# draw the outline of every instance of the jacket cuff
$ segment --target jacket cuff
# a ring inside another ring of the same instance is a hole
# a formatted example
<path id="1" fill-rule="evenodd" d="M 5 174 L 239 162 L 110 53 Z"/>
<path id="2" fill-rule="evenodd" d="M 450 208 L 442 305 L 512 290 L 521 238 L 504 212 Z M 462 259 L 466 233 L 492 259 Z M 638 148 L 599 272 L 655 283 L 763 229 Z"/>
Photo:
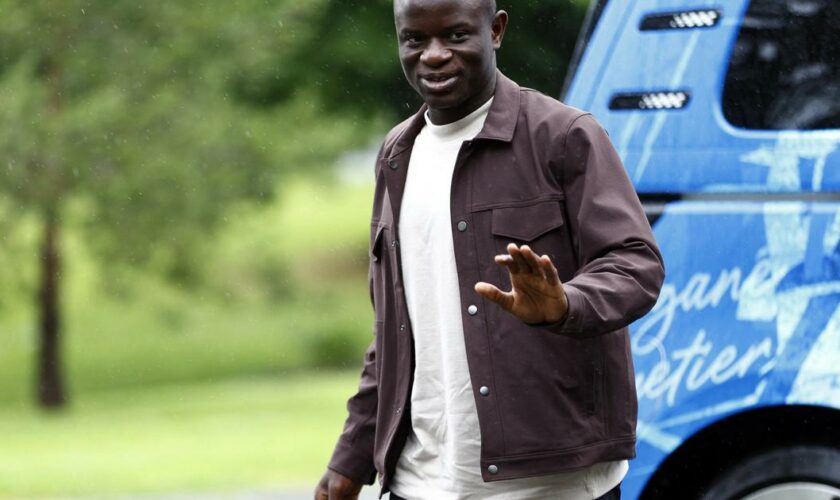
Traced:
<path id="1" fill-rule="evenodd" d="M 346 444 L 343 440 L 340 439 L 334 450 L 328 465 L 328 468 L 361 484 L 370 485 L 374 483 L 377 472 L 374 465 L 372 456 L 368 454 L 361 452 L 351 445 Z"/>
<path id="2" fill-rule="evenodd" d="M 563 286 L 567 301 L 568 307 L 565 317 L 560 321 L 553 323 L 546 323 L 534 325 L 545 329 L 555 334 L 579 337 L 582 335 L 583 315 L 585 300 L 583 293 L 573 286 L 565 284 Z"/>

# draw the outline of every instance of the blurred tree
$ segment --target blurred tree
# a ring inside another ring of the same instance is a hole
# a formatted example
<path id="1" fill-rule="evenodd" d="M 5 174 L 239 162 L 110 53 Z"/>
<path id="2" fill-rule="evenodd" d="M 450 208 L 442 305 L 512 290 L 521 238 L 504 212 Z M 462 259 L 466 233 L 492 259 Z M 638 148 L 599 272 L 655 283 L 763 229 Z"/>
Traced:
<path id="1" fill-rule="evenodd" d="M 61 234 L 69 202 L 80 202 L 88 213 L 83 233 L 88 244 L 109 262 L 152 267 L 180 280 L 189 279 L 200 260 L 198 249 L 234 201 L 271 197 L 276 172 L 288 169 L 315 171 L 349 146 L 363 144 L 389 120 L 409 114 L 419 103 L 404 80 L 397 60 L 391 0 L 287 0 L 212 3 L 199 0 L 168 2 L 113 2 L 109 0 L 0 0 L 0 169 L 0 207 L 5 215 L 36 216 L 43 226 L 37 303 L 40 317 L 37 398 L 45 406 L 58 407 L 66 400 L 59 353 L 61 270 Z M 557 95 L 585 6 L 586 0 L 498 0 L 511 13 L 511 25 L 499 58 L 501 68 L 520 83 Z"/>
<path id="2" fill-rule="evenodd" d="M 278 144 L 272 134 L 301 124 L 288 123 L 271 128 L 276 117 L 252 106 L 265 98 L 248 94 L 249 84 L 241 78 L 256 66 L 271 78 L 273 69 L 262 67 L 267 53 L 281 54 L 306 27 L 307 12 L 318 7 L 318 2 L 251 2 L 240 5 L 191 1 L 142 3 L 99 0 L 0 0 L 0 162 L 0 201 L 20 215 L 35 214 L 44 226 L 40 253 L 41 275 L 37 300 L 40 319 L 37 382 L 38 401 L 47 408 L 61 406 L 66 400 L 59 353 L 61 270 L 60 234 L 68 201 L 79 200 L 90 210 L 84 230 L 88 242 L 106 258 L 133 265 L 151 264 L 173 276 L 186 278 L 195 264 L 197 244 L 208 236 L 231 202 L 243 199 L 264 199 L 272 194 L 275 167 L 295 164 L 295 158 L 280 158 L 291 149 Z M 297 144 L 298 157 L 309 154 L 311 143 Z"/>
<path id="3" fill-rule="evenodd" d="M 366 111 L 388 109 L 393 118 L 411 114 L 421 102 L 405 81 L 399 64 L 392 10 L 392 0 L 325 0 L 325 5 L 314 18 L 315 26 L 308 34 L 308 39 L 282 61 L 278 57 L 272 67 L 291 65 L 301 70 L 295 75 L 317 90 L 333 108 Z M 500 69 L 520 84 L 534 88 L 553 96 L 559 96 L 565 74 L 589 0 L 497 0 L 498 7 L 509 12 L 510 23 L 498 60 Z M 273 95 L 278 97 L 293 84 L 280 78 L 275 85 Z"/>

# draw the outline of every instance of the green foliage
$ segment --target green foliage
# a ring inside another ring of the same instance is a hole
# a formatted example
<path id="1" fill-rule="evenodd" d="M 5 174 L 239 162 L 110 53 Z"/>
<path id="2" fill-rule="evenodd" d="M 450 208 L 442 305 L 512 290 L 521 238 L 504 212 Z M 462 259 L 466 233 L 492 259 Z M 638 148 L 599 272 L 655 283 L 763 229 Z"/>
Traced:
<path id="1" fill-rule="evenodd" d="M 264 200 L 272 197 L 276 174 L 324 164 L 350 144 L 366 140 L 377 121 L 324 123 L 323 108 L 299 79 L 284 83 L 286 90 L 256 88 L 264 81 L 283 81 L 278 71 L 296 74 L 293 67 L 273 60 L 294 49 L 311 28 L 309 21 L 321 2 L 228 3 L 172 2 L 150 8 L 148 4 L 89 0 L 47 1 L 2 0 L 0 8 L 5 21 L 0 29 L 0 158 L 5 171 L 0 178 L 0 194 L 16 206 L 38 213 L 62 214 L 66 201 L 82 197 L 89 206 L 88 237 L 102 256 L 133 264 L 150 264 L 185 280 L 200 266 L 198 248 L 209 237 L 231 203 L 241 199 Z M 265 110 L 253 105 L 265 103 L 265 93 L 284 96 L 283 102 Z"/>
<path id="2" fill-rule="evenodd" d="M 360 279 L 356 288 L 345 285 L 342 293 L 311 293 L 306 296 L 273 304 L 264 302 L 232 305 L 216 297 L 197 297 L 163 284 L 152 282 L 141 283 L 139 278 L 133 280 L 129 295 L 114 300 L 96 293 L 72 299 L 64 345 L 70 391 L 76 399 L 103 391 L 124 390 L 178 383 L 270 374 L 277 375 L 318 366 L 354 367 L 359 364 L 365 348 L 372 338 L 371 329 L 372 316 L 365 283 Z M 24 382 L 34 378 L 32 355 L 35 342 L 28 317 L 6 320 L 0 326 L 0 405 L 26 405 L 31 398 L 31 387 Z"/>
<path id="3" fill-rule="evenodd" d="M 373 185 L 357 186 L 323 182 L 318 184 L 299 178 L 289 178 L 283 183 L 277 200 L 264 207 L 244 205 L 230 211 L 207 259 L 204 281 L 209 289 L 231 300 L 280 300 L 320 293 L 334 292 L 349 282 L 354 286 L 366 286 L 368 228 Z"/>
<path id="4" fill-rule="evenodd" d="M 39 227 L 35 218 L 16 208 L 11 204 L 10 200 L 0 197 L 0 285 L 0 318 L 7 319 L 19 317 L 23 305 L 29 303 L 35 296 L 34 284 L 37 278 L 37 261 L 33 257 L 36 253 L 38 231 Z M 3 340 L 0 332 L 0 342 Z"/>
<path id="5" fill-rule="evenodd" d="M 278 173 L 313 169 L 328 163 L 348 145 L 367 142 L 397 116 L 408 115 L 419 103 L 405 82 L 397 60 L 391 0 L 317 0 L 210 4 L 196 0 L 154 5 L 96 0 L 0 0 L 0 129 L 0 162 L 5 169 L 0 179 L 0 194 L 18 208 L 39 213 L 61 213 L 67 200 L 83 197 L 88 205 L 87 237 L 102 256 L 134 264 L 149 264 L 183 280 L 191 277 L 201 265 L 201 244 L 208 240 L 230 204 L 242 199 L 268 200 Z M 511 15 L 510 27 L 499 57 L 500 67 L 521 83 L 557 95 L 586 2 L 582 0 L 499 2 Z"/>
<path id="6" fill-rule="evenodd" d="M 86 391 L 320 366 L 355 365 L 370 337 L 370 309 L 365 277 L 371 186 L 352 187 L 331 182 L 331 165 L 342 150 L 369 144 L 399 116 L 410 114 L 418 103 L 402 75 L 396 55 L 391 0 L 325 0 L 210 3 L 194 0 L 154 4 L 92 0 L 0 0 L 0 242 L 0 401 L 21 401 L 29 390 L 24 382 L 32 379 L 35 284 L 39 274 L 37 255 L 43 216 L 52 212 L 61 219 L 65 259 L 68 369 L 73 390 Z M 512 19 L 499 59 L 500 67 L 520 83 L 557 95 L 585 0 L 500 2 Z M 319 189 L 288 174 L 303 173 L 324 185 Z"/>
<path id="7" fill-rule="evenodd" d="M 357 367 L 371 338 L 372 313 L 366 278 L 370 185 L 356 187 L 322 184 L 297 179 L 284 184 L 275 200 L 259 209 L 245 205 L 230 211 L 205 259 L 200 291 L 162 280 L 160 276 L 124 266 L 102 266 L 75 220 L 86 212 L 83 205 L 69 205 L 64 234 L 66 292 L 63 303 L 67 312 L 63 348 L 71 395 L 81 398 L 100 392 L 247 376 L 287 373 L 314 367 Z M 33 389 L 25 382 L 33 379 L 34 321 L 30 295 L 5 294 L 5 285 L 0 292 L 7 306 L 0 318 L 0 406 L 28 403 Z M 18 222 L 10 245 L 0 246 L 0 263 L 18 260 L 27 266 L 0 267 L 0 275 L 19 280 L 34 272 L 36 262 L 28 257 L 37 246 L 34 236 L 37 224 L 32 220 Z"/>
<path id="8" fill-rule="evenodd" d="M 129 492 L 267 487 L 292 482 L 309 487 L 321 471 L 343 420 L 344 402 L 356 385 L 359 361 L 371 338 L 371 306 L 365 278 L 371 187 L 335 184 L 330 166 L 341 151 L 374 143 L 396 118 L 411 113 L 419 103 L 403 77 L 396 55 L 391 0 L 274 0 L 270 2 L 116 2 L 109 0 L 0 0 L 0 397 L 0 495 L 119 494 Z M 511 25 L 498 59 L 501 68 L 520 83 L 557 95 L 586 0 L 498 1 L 511 14 Z M 37 414 L 31 404 L 37 343 L 34 305 L 43 215 L 53 212 L 60 216 L 65 280 L 63 350 L 72 404 L 62 416 Z M 310 376 L 303 370 L 328 366 L 354 367 L 352 375 Z"/>
<path id="9" fill-rule="evenodd" d="M 291 61 L 301 71 L 300 75 L 316 89 L 331 106 L 357 112 L 385 109 L 394 117 L 407 116 L 419 105 L 419 99 L 405 81 L 397 57 L 397 45 L 393 19 L 392 0 L 329 0 L 313 19 L 316 26 L 305 34 L 308 38 L 289 54 L 275 56 L 273 67 Z M 510 24 L 498 60 L 499 67 L 521 85 L 532 87 L 554 96 L 559 95 L 567 67 L 588 2 L 584 0 L 497 0 L 498 7 L 510 13 Z"/>
<path id="10" fill-rule="evenodd" d="M 534 88 L 554 97 L 558 97 L 562 89 L 568 66 L 588 4 L 590 0 L 497 0 L 498 8 L 508 11 L 510 18 L 508 31 L 498 57 L 499 68 L 522 85 Z"/>
<path id="11" fill-rule="evenodd" d="M 358 344 L 359 334 L 358 328 L 348 329 L 345 325 L 338 324 L 334 325 L 328 325 L 308 342 L 308 350 L 312 355 L 311 361 L 314 366 L 330 368 L 346 368 L 358 365 L 360 360 Z M 371 335 L 368 340 L 372 339 Z"/>

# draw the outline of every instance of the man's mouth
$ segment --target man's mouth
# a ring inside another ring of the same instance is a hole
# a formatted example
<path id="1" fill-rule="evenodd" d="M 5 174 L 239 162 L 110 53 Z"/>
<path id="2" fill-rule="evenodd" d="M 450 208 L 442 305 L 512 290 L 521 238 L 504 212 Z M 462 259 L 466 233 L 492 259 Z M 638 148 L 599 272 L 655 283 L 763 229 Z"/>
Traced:
<path id="1" fill-rule="evenodd" d="M 422 83 L 430 92 L 439 92 L 448 91 L 456 82 L 458 78 L 457 74 L 442 73 L 438 74 L 427 74 L 420 77 Z"/>

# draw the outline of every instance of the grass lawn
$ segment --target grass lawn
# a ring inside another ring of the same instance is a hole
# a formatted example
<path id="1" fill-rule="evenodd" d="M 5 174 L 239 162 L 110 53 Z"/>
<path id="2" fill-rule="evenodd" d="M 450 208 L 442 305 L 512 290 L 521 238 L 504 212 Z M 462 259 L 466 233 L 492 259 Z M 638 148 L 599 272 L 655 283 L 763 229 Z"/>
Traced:
<path id="1" fill-rule="evenodd" d="M 50 415 L 30 408 L 0 409 L 0 498 L 185 491 L 228 491 L 285 487 L 310 488 L 320 476 L 344 419 L 344 403 L 357 384 L 357 371 L 301 373 L 284 377 L 245 379 L 144 388 L 79 395 L 66 411 Z"/>
<path id="2" fill-rule="evenodd" d="M 364 350 L 372 338 L 372 314 L 366 276 L 369 206 L 372 186 L 331 186 L 289 180 L 275 202 L 266 207 L 243 207 L 230 213 L 230 225 L 220 229 L 209 248 L 195 254 L 205 267 L 194 287 L 168 281 L 151 271 L 106 267 L 87 245 L 80 223 L 69 217 L 63 235 L 62 364 L 69 401 L 68 409 L 51 415 L 33 408 L 38 323 L 34 308 L 39 226 L 33 221 L 19 224 L 17 233 L 3 236 L 0 253 L 0 374 L 0 499 L 195 491 L 230 491 L 311 488 L 322 472 L 344 420 L 344 404 L 356 386 Z M 335 367 L 320 372 L 312 367 Z"/>

